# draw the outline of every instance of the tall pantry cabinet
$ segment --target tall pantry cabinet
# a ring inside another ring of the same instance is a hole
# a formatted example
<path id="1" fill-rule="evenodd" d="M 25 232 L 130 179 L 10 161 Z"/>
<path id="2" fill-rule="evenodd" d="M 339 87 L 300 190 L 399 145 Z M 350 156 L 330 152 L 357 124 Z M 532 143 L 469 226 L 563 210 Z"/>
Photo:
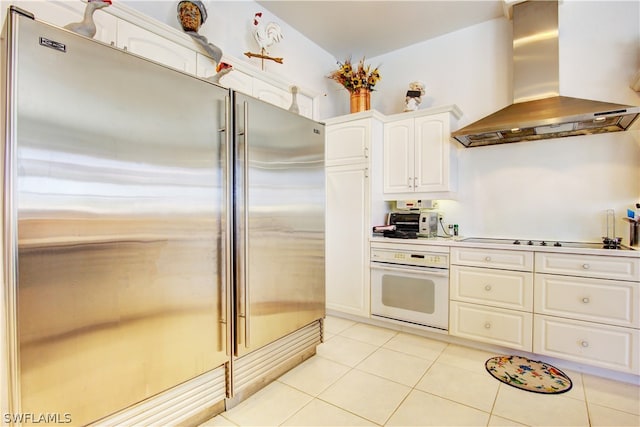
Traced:
<path id="1" fill-rule="evenodd" d="M 328 310 L 360 316 L 369 317 L 370 309 L 369 248 L 369 239 L 373 225 L 383 224 L 386 211 L 386 204 L 382 199 L 382 184 L 380 174 L 372 174 L 371 170 L 380 170 L 378 165 L 381 161 L 383 125 L 380 115 L 373 110 L 334 118 L 326 121 L 326 267 L 326 306 Z"/>

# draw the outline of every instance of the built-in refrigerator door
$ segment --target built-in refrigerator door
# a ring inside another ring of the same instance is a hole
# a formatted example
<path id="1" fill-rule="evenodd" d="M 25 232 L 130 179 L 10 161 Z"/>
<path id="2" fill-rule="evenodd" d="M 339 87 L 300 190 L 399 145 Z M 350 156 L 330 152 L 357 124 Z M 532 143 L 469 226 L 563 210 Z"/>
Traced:
<path id="1" fill-rule="evenodd" d="M 236 356 L 242 356 L 323 317 L 325 312 L 324 233 L 325 228 L 324 125 L 246 95 L 235 93 L 236 134 L 237 144 L 235 151 L 235 205 L 236 301 Z"/>
<path id="2" fill-rule="evenodd" d="M 11 325 L 17 328 L 16 342 L 11 349 L 15 414 L 58 414 L 73 425 L 87 424 L 225 364 L 230 359 L 227 314 L 227 190 L 226 179 L 228 90 L 61 29 L 12 13 L 8 64 L 10 117 L 8 123 L 9 137 L 5 146 L 5 233 L 8 243 L 5 265 L 9 276 Z"/>

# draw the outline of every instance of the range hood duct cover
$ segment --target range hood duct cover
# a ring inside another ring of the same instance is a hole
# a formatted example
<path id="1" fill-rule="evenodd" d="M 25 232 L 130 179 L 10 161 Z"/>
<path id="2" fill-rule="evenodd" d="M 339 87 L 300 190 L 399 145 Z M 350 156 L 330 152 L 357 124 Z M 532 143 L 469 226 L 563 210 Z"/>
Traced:
<path id="1" fill-rule="evenodd" d="M 527 1 L 513 5 L 514 103 L 495 113 L 452 133 L 453 137 L 466 147 L 471 147 L 590 134 L 611 132 L 627 130 L 640 114 L 640 107 L 561 96 L 559 88 L 559 73 L 558 6 L 556 1 Z"/>

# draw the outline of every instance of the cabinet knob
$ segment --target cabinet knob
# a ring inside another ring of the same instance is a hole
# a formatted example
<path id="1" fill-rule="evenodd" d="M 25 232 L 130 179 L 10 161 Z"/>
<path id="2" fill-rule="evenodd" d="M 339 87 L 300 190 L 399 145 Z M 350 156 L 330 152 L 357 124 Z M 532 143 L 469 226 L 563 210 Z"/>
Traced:
<path id="1" fill-rule="evenodd" d="M 483 259 L 488 262 L 491 261 L 491 257 L 489 256 L 487 256 Z"/>
<path id="2" fill-rule="evenodd" d="M 488 284 L 483 288 L 487 291 L 491 291 L 492 287 L 492 286 Z"/>
<path id="3" fill-rule="evenodd" d="M 584 304 L 588 304 L 590 302 L 590 298 L 586 297 L 584 297 L 583 299 L 582 297 L 582 301 Z"/>
<path id="4" fill-rule="evenodd" d="M 580 342 L 581 347 L 586 348 L 590 347 L 589 346 L 589 342 L 584 340 Z"/>
<path id="5" fill-rule="evenodd" d="M 586 270 L 590 269 L 590 265 L 585 263 L 585 264 L 582 265 L 582 268 Z"/>
<path id="6" fill-rule="evenodd" d="M 486 322 L 484 325 L 484 328 L 487 329 L 491 329 L 491 324 L 490 322 Z"/>

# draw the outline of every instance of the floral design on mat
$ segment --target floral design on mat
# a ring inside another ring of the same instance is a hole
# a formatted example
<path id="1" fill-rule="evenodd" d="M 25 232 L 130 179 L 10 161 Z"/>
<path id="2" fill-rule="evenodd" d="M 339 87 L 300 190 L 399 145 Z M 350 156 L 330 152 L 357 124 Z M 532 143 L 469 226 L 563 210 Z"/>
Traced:
<path id="1" fill-rule="evenodd" d="M 485 368 L 495 378 L 504 383 L 520 389 L 537 393 L 550 394 L 557 394 L 569 391 L 572 387 L 572 381 L 565 373 L 551 365 L 540 361 L 534 361 L 524 357 L 516 356 L 498 356 L 488 359 L 485 363 Z"/>

